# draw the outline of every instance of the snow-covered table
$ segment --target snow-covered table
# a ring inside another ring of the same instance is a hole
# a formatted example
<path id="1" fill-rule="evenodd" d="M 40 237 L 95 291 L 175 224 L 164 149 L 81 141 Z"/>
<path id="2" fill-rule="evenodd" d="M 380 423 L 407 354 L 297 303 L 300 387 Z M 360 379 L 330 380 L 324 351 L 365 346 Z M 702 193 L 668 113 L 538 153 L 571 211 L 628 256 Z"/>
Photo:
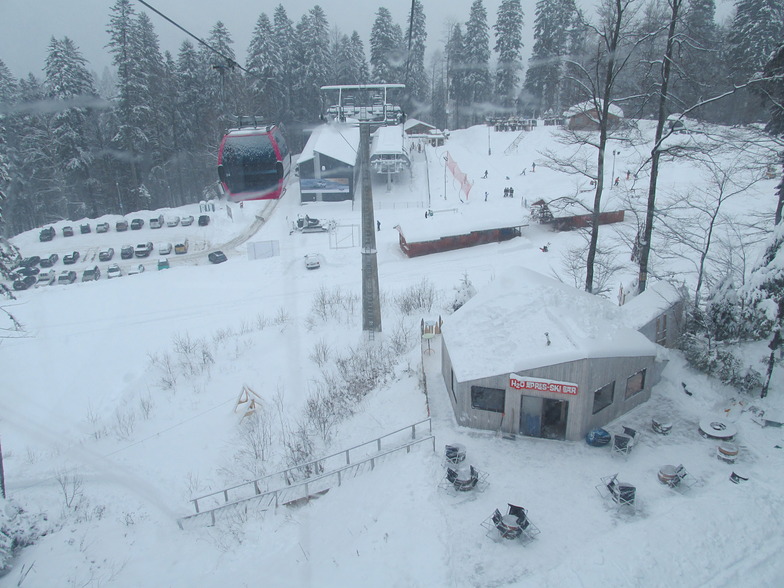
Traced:
<path id="1" fill-rule="evenodd" d="M 737 429 L 735 425 L 719 417 L 712 416 L 704 418 L 699 422 L 699 431 L 702 436 L 713 439 L 726 440 L 732 440 L 737 433 Z"/>

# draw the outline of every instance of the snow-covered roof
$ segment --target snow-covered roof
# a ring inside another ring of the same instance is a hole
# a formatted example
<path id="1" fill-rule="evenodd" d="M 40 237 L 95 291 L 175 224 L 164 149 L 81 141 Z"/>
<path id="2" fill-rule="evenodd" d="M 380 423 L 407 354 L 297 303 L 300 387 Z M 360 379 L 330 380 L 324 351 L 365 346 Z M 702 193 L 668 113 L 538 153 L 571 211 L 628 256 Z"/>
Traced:
<path id="1" fill-rule="evenodd" d="M 526 268 L 511 268 L 479 293 L 444 322 L 442 333 L 458 382 L 589 358 L 611 357 L 656 356 L 656 346 L 644 336 L 625 324 L 623 315 L 618 307 L 606 299 L 581 291 Z"/>
<path id="2" fill-rule="evenodd" d="M 626 303 L 621 307 L 625 324 L 636 329 L 642 328 L 656 318 L 681 299 L 681 295 L 676 286 L 666 281 L 658 281 L 647 285 L 646 289 L 643 293 L 628 299 Z"/>
<path id="3" fill-rule="evenodd" d="M 403 137 L 403 130 L 402 125 L 397 125 L 393 126 L 385 126 L 381 127 L 374 133 L 371 150 L 371 156 L 381 154 L 394 154 L 405 153 Z"/>
<path id="4" fill-rule="evenodd" d="M 574 105 L 565 112 L 565 117 L 571 117 L 583 113 L 589 113 L 596 110 L 596 104 L 592 101 L 587 101 Z M 618 106 L 614 104 L 610 104 L 608 113 L 623 119 L 624 114 L 622 109 Z M 598 105 L 602 105 L 601 100 Z"/>
<path id="5" fill-rule="evenodd" d="M 404 131 L 407 132 L 412 128 L 416 126 L 421 125 L 426 127 L 429 129 L 434 130 L 437 128 L 434 126 L 414 118 L 409 118 L 404 124 Z"/>
<path id="6" fill-rule="evenodd" d="M 299 163 L 313 159 L 314 151 L 353 166 L 356 163 L 360 140 L 360 134 L 358 125 L 349 123 L 333 123 L 316 127 L 312 133 L 298 160 Z"/>
<path id="7" fill-rule="evenodd" d="M 445 237 L 463 235 L 476 231 L 523 226 L 530 224 L 528 212 L 517 206 L 512 210 L 495 208 L 483 214 L 479 214 L 474 210 L 464 212 L 460 209 L 439 211 L 434 209 L 434 215 L 439 216 L 438 221 L 432 218 L 411 219 L 400 225 L 400 231 L 408 243 L 434 241 Z"/>

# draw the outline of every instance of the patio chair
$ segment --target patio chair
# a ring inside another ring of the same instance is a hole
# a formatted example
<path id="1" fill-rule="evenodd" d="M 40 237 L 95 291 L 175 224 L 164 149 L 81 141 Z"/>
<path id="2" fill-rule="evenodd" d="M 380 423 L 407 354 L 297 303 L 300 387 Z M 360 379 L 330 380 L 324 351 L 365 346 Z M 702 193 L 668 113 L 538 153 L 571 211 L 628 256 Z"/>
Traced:
<path id="1" fill-rule="evenodd" d="M 684 492 L 690 490 L 694 483 L 694 478 L 690 476 L 682 464 L 675 469 L 674 475 L 667 479 L 665 483 L 669 488 Z"/>
<path id="2" fill-rule="evenodd" d="M 445 462 L 448 464 L 457 465 L 461 462 L 465 460 L 466 454 L 465 447 L 459 444 L 449 444 L 445 446 Z"/>
<path id="3" fill-rule="evenodd" d="M 499 529 L 503 518 L 499 510 L 495 508 L 495 511 L 481 523 L 481 526 L 486 529 L 486 536 L 494 539 L 498 538 Z"/>
<path id="4" fill-rule="evenodd" d="M 528 516 L 527 510 L 522 507 L 508 503 L 508 514 L 516 517 L 519 526 L 523 534 L 532 539 L 532 538 L 540 533 L 539 528 L 534 524 L 532 522 Z"/>
<path id="5" fill-rule="evenodd" d="M 619 454 L 628 457 L 639 438 L 639 433 L 634 429 L 624 426 L 622 427 L 623 433 L 615 433 L 612 438 L 612 454 Z"/>
<path id="6" fill-rule="evenodd" d="M 613 475 L 601 478 L 601 483 L 595 487 L 602 498 L 614 503 L 618 508 L 625 507 L 635 509 L 636 501 L 636 487 L 630 484 L 617 481 L 618 474 Z"/>

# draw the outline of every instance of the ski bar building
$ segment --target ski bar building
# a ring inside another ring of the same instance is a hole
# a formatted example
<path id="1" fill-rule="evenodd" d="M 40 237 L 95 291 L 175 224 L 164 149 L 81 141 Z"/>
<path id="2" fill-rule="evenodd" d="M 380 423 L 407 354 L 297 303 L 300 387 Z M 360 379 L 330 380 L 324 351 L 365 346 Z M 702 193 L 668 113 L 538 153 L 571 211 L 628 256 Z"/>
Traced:
<path id="1" fill-rule="evenodd" d="M 358 164 L 360 135 L 358 124 L 336 123 L 315 127 L 299 158 L 297 166 L 299 177 L 301 202 L 353 200 L 360 169 Z"/>
<path id="2" fill-rule="evenodd" d="M 442 372 L 447 392 L 459 424 L 470 427 L 552 439 L 579 440 L 594 428 L 601 427 L 648 400 L 665 364 L 657 361 L 657 345 L 627 321 L 630 314 L 606 299 L 586 293 L 527 269 L 511 268 L 444 321 L 442 328 Z M 643 321 L 646 326 L 657 320 L 653 315 L 671 312 L 670 303 L 646 305 L 642 297 L 651 296 L 661 302 L 661 296 L 656 291 L 639 295 L 641 307 L 651 311 Z M 671 319 L 673 332 L 677 321 Z"/>

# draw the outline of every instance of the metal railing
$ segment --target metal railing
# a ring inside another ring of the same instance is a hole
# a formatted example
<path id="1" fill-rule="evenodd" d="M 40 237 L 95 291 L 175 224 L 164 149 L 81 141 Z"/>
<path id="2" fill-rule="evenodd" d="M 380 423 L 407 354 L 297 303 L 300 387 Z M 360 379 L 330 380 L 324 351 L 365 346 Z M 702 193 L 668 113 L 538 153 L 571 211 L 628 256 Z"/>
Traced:
<path id="1" fill-rule="evenodd" d="M 183 530 L 187 524 L 197 519 L 209 518 L 211 526 L 215 525 L 219 517 L 227 517 L 233 514 L 246 514 L 252 503 L 258 513 L 271 509 L 320 496 L 335 486 L 341 486 L 344 480 L 350 477 L 355 477 L 367 469 L 374 470 L 378 461 L 392 454 L 405 450 L 408 455 L 412 447 L 428 441 L 432 442 L 433 451 L 435 451 L 435 436 L 429 435 L 408 442 L 404 444 L 311 478 L 292 484 L 225 503 L 178 519 L 178 526 Z"/>
<path id="2" fill-rule="evenodd" d="M 233 502 L 248 496 L 257 496 L 269 490 L 273 487 L 278 488 L 292 485 L 302 478 L 311 478 L 315 475 L 319 475 L 338 467 L 338 461 L 343 465 L 351 465 L 352 451 L 355 455 L 364 450 L 362 458 L 367 457 L 371 447 L 376 452 L 382 452 L 382 441 L 389 440 L 393 437 L 401 438 L 400 433 L 410 431 L 411 439 L 416 439 L 417 428 L 427 425 L 428 435 L 432 435 L 432 420 L 428 418 L 384 435 L 372 440 L 324 457 L 297 465 L 284 470 L 191 499 L 197 515 L 200 511 L 200 501 L 217 500 L 219 504 Z M 342 463 L 345 458 L 345 464 Z"/>

